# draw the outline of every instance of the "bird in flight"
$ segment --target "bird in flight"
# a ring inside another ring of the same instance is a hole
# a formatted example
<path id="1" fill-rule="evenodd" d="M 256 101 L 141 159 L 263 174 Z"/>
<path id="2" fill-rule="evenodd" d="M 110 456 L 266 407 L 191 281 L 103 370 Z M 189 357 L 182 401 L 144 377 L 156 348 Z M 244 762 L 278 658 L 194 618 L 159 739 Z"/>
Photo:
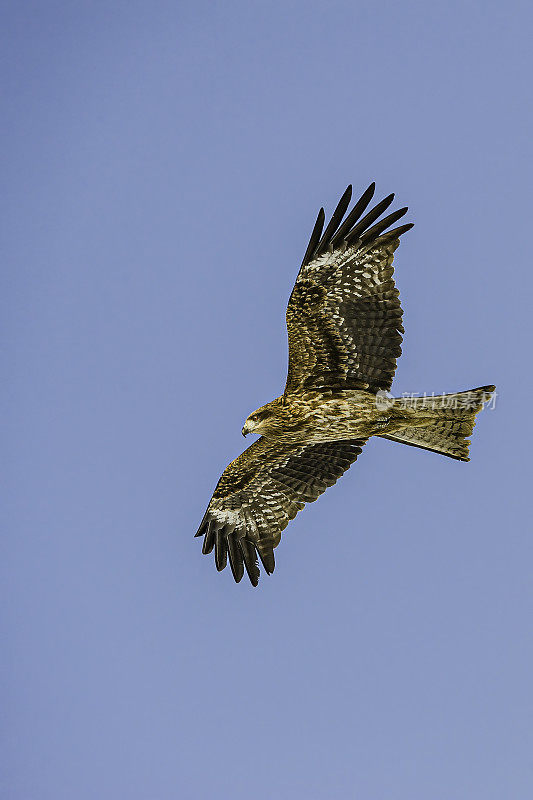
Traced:
<path id="1" fill-rule="evenodd" d="M 389 394 L 402 342 L 402 311 L 393 276 L 393 258 L 401 236 L 414 226 L 409 224 L 392 227 L 408 211 L 405 207 L 381 217 L 395 199 L 393 193 L 365 213 L 376 190 L 373 182 L 348 213 L 353 187 L 347 187 L 324 231 L 325 213 L 321 207 L 288 303 L 286 315 L 289 348 L 288 375 L 283 394 L 250 414 L 241 431 L 262 435 L 223 471 L 196 535 L 203 538 L 203 554 L 215 553 L 215 565 L 220 572 L 229 563 L 234 578 L 238 583 L 246 572 L 255 587 L 260 575 L 259 560 L 268 575 L 275 569 L 274 548 L 279 544 L 282 531 L 306 503 L 313 502 L 349 468 L 372 435 L 432 451 L 467 462 L 470 436 L 478 413 L 496 388 L 490 385 L 454 394 L 393 399 Z"/>

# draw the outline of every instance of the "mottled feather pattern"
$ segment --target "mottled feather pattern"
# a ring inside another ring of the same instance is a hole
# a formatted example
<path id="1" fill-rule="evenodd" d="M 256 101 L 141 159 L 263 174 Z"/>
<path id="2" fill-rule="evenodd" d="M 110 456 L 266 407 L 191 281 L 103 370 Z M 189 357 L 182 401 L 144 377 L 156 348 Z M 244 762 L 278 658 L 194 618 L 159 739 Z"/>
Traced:
<path id="1" fill-rule="evenodd" d="M 408 427 L 392 435 L 382 436 L 388 439 L 419 448 L 439 452 L 459 461 L 469 461 L 469 450 L 470 442 L 468 438 L 473 432 L 476 416 L 495 389 L 494 384 L 462 392 L 438 396 L 403 398 L 397 402 L 415 407 L 421 412 L 430 408 L 437 409 L 438 419 L 430 425 Z"/>
<path id="2" fill-rule="evenodd" d="M 228 466 L 221 477 L 196 536 L 204 536 L 203 553 L 210 553 L 215 547 L 215 562 L 219 571 L 226 566 L 228 556 L 235 581 L 241 581 L 245 568 L 252 584 L 256 586 L 259 576 L 258 555 L 267 573 L 272 572 L 275 564 L 273 551 L 280 540 L 282 531 L 304 505 L 315 500 L 345 472 L 361 452 L 364 441 L 356 440 L 297 445 L 285 444 L 261 437 Z"/>
<path id="3" fill-rule="evenodd" d="M 365 389 L 373 392 L 390 389 L 401 347 L 403 328 L 399 294 L 393 280 L 392 262 L 397 242 L 384 243 L 362 251 L 357 245 L 320 256 L 301 269 L 287 308 L 287 321 L 289 344 L 289 365 L 286 392 L 294 392 L 304 387 L 317 389 L 338 388 Z"/>

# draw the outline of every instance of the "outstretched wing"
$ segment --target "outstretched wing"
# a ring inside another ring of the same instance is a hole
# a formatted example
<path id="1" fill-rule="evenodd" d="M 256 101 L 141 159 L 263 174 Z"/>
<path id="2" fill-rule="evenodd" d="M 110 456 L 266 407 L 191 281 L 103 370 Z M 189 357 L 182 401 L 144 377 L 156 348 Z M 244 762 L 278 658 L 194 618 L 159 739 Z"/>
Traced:
<path id="1" fill-rule="evenodd" d="M 351 196 L 351 186 L 346 190 L 323 234 L 324 210 L 320 210 L 302 265 L 288 304 L 287 319 L 289 346 L 289 365 L 285 393 L 298 392 L 308 389 L 362 389 L 373 392 L 389 389 L 395 372 L 397 358 L 401 353 L 402 311 L 393 278 L 393 255 L 402 234 L 411 228 L 410 224 L 387 230 L 407 212 L 405 207 L 376 222 L 393 201 L 394 195 L 390 195 L 361 218 L 373 195 L 375 187 L 372 183 L 343 221 Z"/>
<path id="2" fill-rule="evenodd" d="M 215 549 L 215 564 L 219 571 L 225 567 L 228 559 L 235 580 L 239 582 L 246 570 L 252 584 L 256 587 L 259 577 L 258 554 L 266 572 L 270 574 L 275 569 L 274 551 L 281 538 L 281 533 L 289 522 L 306 503 L 314 501 L 346 471 L 360 453 L 365 440 L 348 440 L 315 444 L 292 445 L 261 437 L 227 467 L 218 483 L 196 536 L 204 536 L 202 552 L 206 554 Z"/>

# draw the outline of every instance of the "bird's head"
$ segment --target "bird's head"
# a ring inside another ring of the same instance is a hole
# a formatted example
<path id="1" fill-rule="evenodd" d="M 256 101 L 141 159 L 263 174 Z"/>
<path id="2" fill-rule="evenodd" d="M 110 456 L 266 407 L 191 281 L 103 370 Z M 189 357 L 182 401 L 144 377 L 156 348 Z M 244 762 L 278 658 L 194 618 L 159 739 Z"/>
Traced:
<path id="1" fill-rule="evenodd" d="M 258 409 L 248 416 L 242 429 L 243 437 L 250 433 L 263 435 L 271 433 L 274 433 L 279 426 L 280 422 L 278 418 L 276 404 L 277 400 Z"/>

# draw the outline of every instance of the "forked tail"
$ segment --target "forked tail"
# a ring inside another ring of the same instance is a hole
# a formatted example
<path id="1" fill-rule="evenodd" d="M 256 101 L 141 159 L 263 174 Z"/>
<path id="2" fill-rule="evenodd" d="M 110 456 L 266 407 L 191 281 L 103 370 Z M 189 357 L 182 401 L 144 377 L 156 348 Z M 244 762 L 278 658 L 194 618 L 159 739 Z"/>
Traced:
<path id="1" fill-rule="evenodd" d="M 435 418 L 419 426 L 409 426 L 394 433 L 394 435 L 382 435 L 383 438 L 428 450 L 462 461 L 469 461 L 469 448 L 470 442 L 467 437 L 471 435 L 475 424 L 475 416 L 491 398 L 496 386 L 490 385 L 463 392 L 438 396 L 404 398 L 395 402 L 405 404 L 405 408 L 427 412 L 435 412 Z"/>

